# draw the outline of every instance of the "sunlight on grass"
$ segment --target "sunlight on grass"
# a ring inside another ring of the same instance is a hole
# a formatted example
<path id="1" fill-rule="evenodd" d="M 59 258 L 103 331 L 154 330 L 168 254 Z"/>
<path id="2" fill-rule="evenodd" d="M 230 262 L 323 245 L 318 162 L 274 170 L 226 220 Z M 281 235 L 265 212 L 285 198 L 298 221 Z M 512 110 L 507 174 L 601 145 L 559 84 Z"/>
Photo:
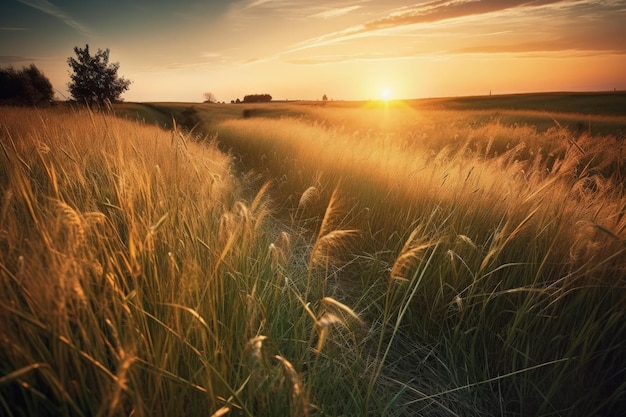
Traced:
<path id="1" fill-rule="evenodd" d="M 558 124 L 544 130 L 525 123 L 511 123 L 484 111 L 419 110 L 392 99 L 359 107 L 338 103 L 336 107 L 297 105 L 176 107 L 170 131 L 92 111 L 63 109 L 0 109 L 0 325 L 0 414 L 15 415 L 454 415 L 610 415 L 622 410 L 626 400 L 626 354 L 622 344 L 626 337 L 626 223 L 624 142 L 615 136 L 576 132 Z M 164 125 L 163 108 L 124 104 L 126 110 Z"/>
<path id="2" fill-rule="evenodd" d="M 374 374 L 371 389 L 389 384 L 389 389 L 402 391 L 412 410 L 464 410 L 476 415 L 481 407 L 462 395 L 465 389 L 449 390 L 438 373 L 448 373 L 448 379 L 480 396 L 501 405 L 484 413 L 540 414 L 555 406 L 563 414 L 578 415 L 579 411 L 616 407 L 617 403 L 603 403 L 602 389 L 617 390 L 614 398 L 624 398 L 625 385 L 617 382 L 624 371 L 613 367 L 625 357 L 616 344 L 626 328 L 614 321 L 615 315 L 623 317 L 624 311 L 619 305 L 626 289 L 624 190 L 624 143 L 611 136 L 576 135 L 557 125 L 543 133 L 528 125 L 504 124 L 496 119 L 481 121 L 481 112 L 419 111 L 400 106 L 388 109 L 371 105 L 362 109 L 350 108 L 310 109 L 310 117 L 224 121 L 218 128 L 221 139 L 234 148 L 243 160 L 268 176 L 282 179 L 276 184 L 279 196 L 294 195 L 312 184 L 326 195 L 340 182 L 343 197 L 354 204 L 344 222 L 344 228 L 359 230 L 358 240 L 351 245 L 359 256 L 341 270 L 347 299 L 366 311 L 384 311 L 382 318 L 372 312 L 371 321 L 379 324 L 375 359 L 383 362 Z M 600 356 L 605 364 L 595 369 L 607 378 L 599 385 L 585 383 L 593 378 L 583 369 Z M 382 305 L 371 306 L 376 286 L 383 292 L 386 274 L 391 280 Z M 423 366 L 419 351 L 441 364 L 432 368 Z M 577 315 L 575 308 L 592 311 L 591 315 Z M 595 326 L 607 322 L 612 334 Z M 398 368 L 421 369 L 403 374 Z"/>

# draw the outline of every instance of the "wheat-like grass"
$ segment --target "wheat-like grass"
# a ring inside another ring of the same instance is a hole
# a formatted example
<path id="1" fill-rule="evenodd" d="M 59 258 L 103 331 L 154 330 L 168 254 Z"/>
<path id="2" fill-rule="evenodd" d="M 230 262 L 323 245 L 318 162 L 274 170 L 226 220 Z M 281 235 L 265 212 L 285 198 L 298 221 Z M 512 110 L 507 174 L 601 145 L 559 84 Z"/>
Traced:
<path id="1" fill-rule="evenodd" d="M 427 249 L 433 246 L 433 242 L 428 241 L 428 239 L 422 236 L 423 230 L 415 228 L 405 243 L 397 257 L 391 269 L 391 279 L 408 283 L 411 271 L 420 259 L 420 255 Z"/>
<path id="2" fill-rule="evenodd" d="M 327 415 L 480 415 L 615 414 L 623 408 L 624 318 L 624 258 L 623 143 L 585 133 L 574 137 L 564 127 L 546 130 L 505 122 L 506 111 L 494 118 L 487 112 L 442 112 L 373 107 L 361 109 L 300 109 L 298 118 L 255 118 L 212 123 L 220 138 L 259 172 L 270 173 L 239 182 L 230 175 L 230 159 L 208 142 L 200 146 L 178 126 L 170 133 L 120 120 L 102 112 L 1 110 L 0 192 L 0 357 L 0 410 L 10 415 L 118 415 L 238 414 L 245 415 L 308 415 L 313 409 Z M 301 195 L 296 212 L 272 212 L 273 201 L 288 202 Z M 325 213 L 315 213 L 320 194 L 334 188 Z M 326 280 L 336 278 L 333 298 L 327 295 Z M 277 103 L 269 112 L 293 111 L 294 107 Z M 311 224 L 319 224 L 314 242 L 310 234 Z M 267 179 L 256 193 L 247 188 Z M 10 403 L 1 392 L 18 393 Z M 175 117 L 186 107 L 172 104 Z M 215 108 L 196 117 L 213 117 Z"/>
<path id="3" fill-rule="evenodd" d="M 212 414 L 211 413 L 211 417 L 219 417 L 223 416 L 227 414 L 231 411 L 231 408 L 227 406 L 224 406 L 220 408 Z"/>
<path id="4" fill-rule="evenodd" d="M 365 326 L 365 323 L 353 309 L 331 297 L 325 297 L 321 299 L 322 303 L 326 305 L 335 307 L 340 311 L 346 314 L 360 324 Z"/>
<path id="5" fill-rule="evenodd" d="M 291 390 L 291 398 L 292 406 L 297 410 L 299 415 L 308 415 L 306 404 L 303 398 L 302 385 L 299 377 L 292 364 L 288 360 L 283 357 L 279 355 L 273 356 L 277 359 L 282 366 L 290 382 Z"/>
<path id="6" fill-rule="evenodd" d="M 335 230 L 318 237 L 311 251 L 309 265 L 309 270 L 311 270 L 317 266 L 326 267 L 337 262 L 336 254 L 341 252 L 344 247 L 345 247 L 347 239 L 352 237 L 358 234 L 358 230 L 348 229 L 350 230 Z"/>
<path id="7" fill-rule="evenodd" d="M 356 235 L 359 230 L 349 229 L 333 230 L 340 217 L 339 206 L 339 192 L 336 187 L 332 194 L 323 216 L 317 237 L 310 253 L 309 272 L 316 266 L 327 267 L 336 261 L 336 254 L 340 253 L 345 246 L 348 239 Z"/>
<path id="8" fill-rule="evenodd" d="M 298 202 L 297 209 L 302 210 L 307 207 L 310 203 L 315 202 L 319 199 L 319 189 L 314 186 L 310 186 L 303 192 Z"/>
<path id="9" fill-rule="evenodd" d="M 329 334 L 331 325 L 336 324 L 340 324 L 346 327 L 346 324 L 341 318 L 334 314 L 330 313 L 325 313 L 315 321 L 315 327 L 317 334 L 318 339 L 316 345 L 315 350 L 318 354 L 321 352 Z"/>

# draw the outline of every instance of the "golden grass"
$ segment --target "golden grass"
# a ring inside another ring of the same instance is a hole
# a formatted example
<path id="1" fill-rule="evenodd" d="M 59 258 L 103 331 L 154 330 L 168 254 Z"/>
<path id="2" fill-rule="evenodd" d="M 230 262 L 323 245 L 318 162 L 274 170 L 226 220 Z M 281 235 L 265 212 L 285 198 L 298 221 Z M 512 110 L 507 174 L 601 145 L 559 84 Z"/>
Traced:
<path id="1" fill-rule="evenodd" d="M 289 173 L 287 181 L 300 184 L 322 179 L 328 189 L 340 178 L 347 196 L 370 194 L 373 202 L 388 199 L 389 203 L 438 204 L 448 207 L 460 207 L 470 216 L 469 223 L 476 225 L 483 212 L 493 219 L 517 226 L 528 222 L 540 231 L 545 221 L 563 209 L 568 213 L 563 220 L 568 224 L 559 232 L 564 235 L 577 229 L 578 222 L 593 217 L 597 223 L 619 236 L 626 226 L 621 211 L 623 202 L 620 197 L 623 186 L 621 177 L 623 144 L 610 137 L 600 138 L 585 136 L 574 139 L 566 131 L 555 129 L 541 134 L 526 126 L 509 127 L 496 123 L 458 129 L 456 124 L 469 122 L 452 118 L 450 132 L 437 132 L 430 126 L 441 122 L 426 121 L 424 130 L 420 122 L 426 115 L 415 112 L 416 121 L 409 117 L 412 110 L 403 110 L 393 117 L 404 119 L 404 123 L 390 123 L 400 131 L 411 120 L 411 128 L 401 136 L 397 133 L 350 131 L 350 127 L 385 117 L 383 113 L 368 115 L 366 110 L 361 110 L 361 120 L 351 115 L 359 110 L 339 111 L 325 113 L 331 120 L 345 117 L 347 124 L 340 128 L 300 119 L 229 120 L 220 125 L 220 135 L 242 152 L 251 149 L 269 159 L 264 166 L 268 169 Z M 308 201 L 314 187 L 302 194 L 301 201 Z M 415 137 L 422 129 L 436 137 Z M 360 188 L 371 187 L 371 194 Z M 617 175 L 609 179 L 610 171 Z"/>
<path id="2" fill-rule="evenodd" d="M 269 109 L 260 106 L 249 120 L 208 114 L 211 127 L 199 126 L 192 136 L 177 130 L 169 132 L 89 111 L 1 109 L 0 201 L 0 410 L 19 415 L 360 415 L 445 414 L 568 415 L 612 413 L 625 403 L 624 362 L 626 267 L 623 143 L 613 137 L 506 123 L 483 112 L 421 111 L 397 105 L 350 108 L 293 107 L 287 104 Z M 236 158 L 264 180 L 254 193 L 230 174 Z M 221 146 L 230 146 L 235 159 L 218 151 L 215 141 L 200 145 L 192 139 L 201 128 L 216 129 Z M 196 108 L 200 121 L 212 107 Z"/>
<path id="3" fill-rule="evenodd" d="M 395 340 L 418 339 L 433 343 L 442 362 L 472 367 L 471 378 L 479 386 L 485 381 L 497 381 L 515 406 L 506 412 L 539 413 L 556 406 L 566 414 L 577 415 L 575 410 L 620 407 L 603 402 L 597 390 L 624 372 L 617 371 L 597 386 L 582 383 L 565 394 L 559 387 L 564 379 L 541 379 L 541 364 L 555 368 L 562 377 L 585 378 L 583 369 L 595 354 L 603 358 L 605 371 L 625 357 L 615 337 L 626 330 L 612 319 L 625 313 L 620 304 L 626 290 L 626 239 L 624 142 L 613 135 L 599 136 L 589 133 L 572 131 L 554 121 L 552 128 L 539 130 L 532 125 L 503 122 L 491 112 L 419 111 L 406 107 L 375 107 L 363 108 L 308 108 L 305 117 L 266 118 L 226 120 L 216 128 L 222 141 L 249 165 L 270 177 L 283 179 L 277 186 L 280 197 L 297 196 L 311 185 L 332 202 L 317 214 L 322 218 L 312 255 L 325 243 L 324 236 L 341 243 L 332 252 L 341 252 L 346 246 L 342 228 L 328 228 L 328 211 L 338 199 L 335 186 L 341 185 L 341 199 L 354 205 L 342 208 L 340 222 L 356 233 L 349 246 L 358 255 L 352 262 L 335 269 L 349 298 L 362 307 L 376 311 L 370 319 L 383 323 L 376 339 L 376 364 L 367 396 L 406 360 L 420 361 Z M 381 287 L 388 290 L 376 308 L 367 303 Z M 612 333 L 592 330 L 599 319 L 611 322 Z M 462 404 L 437 402 L 441 410 L 464 409 Z M 319 327 L 318 347 L 323 346 L 328 326 Z M 614 398 L 623 398 L 625 384 L 616 384 Z M 396 388 L 417 392 L 415 384 L 397 383 Z M 326 323 L 338 323 L 335 312 L 329 312 Z M 494 379 L 494 373 L 512 375 L 505 380 Z M 488 352 L 495 352 L 499 359 L 491 364 Z M 564 342 L 556 344 L 547 341 L 556 335 Z M 528 400 L 546 390 L 543 400 Z M 528 374 L 520 370 L 520 363 L 528 363 Z M 591 312 L 579 318 L 576 308 Z M 589 332 L 578 332 L 579 327 L 591 326 Z M 439 398 L 436 392 L 422 398 Z"/>
<path id="4" fill-rule="evenodd" d="M 53 109 L 42 111 L 4 108 L 0 113 L 2 139 L 0 236 L 2 289 L 1 312 L 3 335 L 0 350 L 7 384 L 13 380 L 24 409 L 36 414 L 52 412 L 60 404 L 88 414 L 109 415 L 132 412 L 137 415 L 157 414 L 171 415 L 174 408 L 193 400 L 195 408 L 208 401 L 222 412 L 229 407 L 247 408 L 230 385 L 243 383 L 233 376 L 233 360 L 246 345 L 228 336 L 232 331 L 244 338 L 258 331 L 265 317 L 245 317 L 238 303 L 239 293 L 229 281 L 228 274 L 246 272 L 237 262 L 255 263 L 248 251 L 256 243 L 269 210 L 262 192 L 248 205 L 239 200 L 237 187 L 229 172 L 231 159 L 212 146 L 192 144 L 184 135 L 114 118 L 107 114 Z M 175 387 L 185 395 L 165 401 Z M 224 328 L 224 317 L 231 317 L 238 326 Z M 231 397 L 231 405 L 218 403 L 217 396 Z M 21 410 L 7 404 L 3 398 L 3 410 Z M 200 400 L 194 392 L 214 396 Z M 240 313 L 232 316 L 231 307 Z"/>

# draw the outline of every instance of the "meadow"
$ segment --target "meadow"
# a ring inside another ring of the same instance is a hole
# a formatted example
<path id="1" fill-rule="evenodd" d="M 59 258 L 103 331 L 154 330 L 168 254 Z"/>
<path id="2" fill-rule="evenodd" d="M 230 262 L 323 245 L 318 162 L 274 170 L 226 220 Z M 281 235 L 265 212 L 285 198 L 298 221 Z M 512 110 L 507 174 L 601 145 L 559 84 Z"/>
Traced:
<path id="1" fill-rule="evenodd" d="M 294 415 L 450 415 L 563 416 L 618 415 L 626 406 L 626 160 L 624 94 L 607 95 L 521 96 L 399 102 L 305 102 L 246 105 L 162 103 L 116 105 L 113 110 L 1 108 L 0 219 L 0 410 L 7 415 Z"/>

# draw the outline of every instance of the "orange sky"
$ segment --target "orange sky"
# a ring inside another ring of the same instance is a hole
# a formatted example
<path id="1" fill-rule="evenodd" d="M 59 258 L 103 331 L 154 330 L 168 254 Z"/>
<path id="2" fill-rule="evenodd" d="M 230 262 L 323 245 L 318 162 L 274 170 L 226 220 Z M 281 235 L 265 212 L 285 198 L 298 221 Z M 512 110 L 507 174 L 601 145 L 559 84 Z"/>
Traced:
<path id="1" fill-rule="evenodd" d="M 208 90 L 222 102 L 257 93 L 269 93 L 276 99 L 320 99 L 324 93 L 331 99 L 378 99 L 386 88 L 397 98 L 408 98 L 546 91 L 626 90 L 626 0 L 561 1 L 485 0 L 374 1 L 274 0 L 153 1 L 149 0 L 93 2 L 74 0 L 4 0 L 0 6 L 0 65 L 20 67 L 34 62 L 51 80 L 59 95 L 67 95 L 68 67 L 66 61 L 75 46 L 90 45 L 91 49 L 110 48 L 112 61 L 120 61 L 120 74 L 134 82 L 123 98 L 128 101 L 201 101 Z"/>

